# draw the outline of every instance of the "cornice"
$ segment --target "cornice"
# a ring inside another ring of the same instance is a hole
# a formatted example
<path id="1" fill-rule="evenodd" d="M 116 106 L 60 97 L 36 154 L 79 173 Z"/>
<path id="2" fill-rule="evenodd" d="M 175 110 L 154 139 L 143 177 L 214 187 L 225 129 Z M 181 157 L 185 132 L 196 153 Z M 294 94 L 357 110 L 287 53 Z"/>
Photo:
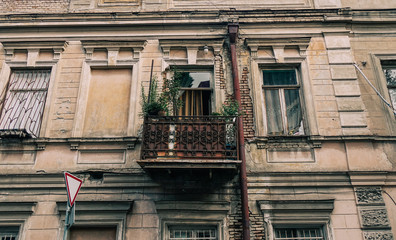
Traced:
<path id="1" fill-rule="evenodd" d="M 250 171 L 248 174 L 248 188 L 260 188 L 283 187 L 341 187 L 364 186 L 396 186 L 396 172 L 392 171 L 359 171 L 337 172 L 332 171 L 322 172 L 282 172 Z"/>
<path id="2" fill-rule="evenodd" d="M 258 136 L 254 139 L 248 142 L 250 143 L 265 142 L 283 141 L 283 142 L 304 140 L 313 141 L 325 142 L 330 141 L 337 141 L 348 142 L 359 141 L 357 142 L 366 141 L 372 141 L 383 142 L 396 141 L 396 136 L 388 136 L 382 135 L 384 136 L 376 135 L 353 135 L 347 136 L 349 135 L 341 136 L 321 136 L 316 136 L 262 136 Z"/>
<path id="3" fill-rule="evenodd" d="M 56 14 L 52 13 L 46 14 L 6 14 L 0 15 L 0 28 L 11 27 L 49 27 L 54 26 L 58 27 L 67 26 L 109 26 L 132 25 L 169 25 L 176 24 L 180 25 L 185 24 L 202 24 L 206 25 L 215 24 L 227 24 L 230 22 L 249 23 L 288 22 L 315 22 L 338 21 L 349 21 L 351 18 L 351 13 L 349 9 L 303 9 L 281 10 L 274 10 L 263 9 L 259 10 L 220 10 L 204 11 L 194 10 L 172 11 L 140 12 L 124 12 L 92 13 L 62 13 Z"/>

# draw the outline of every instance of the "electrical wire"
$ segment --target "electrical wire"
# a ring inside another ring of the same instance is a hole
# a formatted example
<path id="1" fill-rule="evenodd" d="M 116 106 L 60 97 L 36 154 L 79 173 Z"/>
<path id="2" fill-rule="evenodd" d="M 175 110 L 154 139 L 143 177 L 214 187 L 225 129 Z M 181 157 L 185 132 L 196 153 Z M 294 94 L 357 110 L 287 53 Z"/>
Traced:
<path id="1" fill-rule="evenodd" d="M 393 199 L 391 195 L 384 190 L 381 191 L 386 194 L 393 202 L 396 206 L 396 201 Z"/>
<path id="2" fill-rule="evenodd" d="M 359 71 L 364 78 L 377 94 L 381 99 L 393 112 L 396 117 L 396 109 L 387 101 L 375 87 L 365 75 L 361 69 L 360 69 L 356 63 L 353 63 L 354 67 Z"/>

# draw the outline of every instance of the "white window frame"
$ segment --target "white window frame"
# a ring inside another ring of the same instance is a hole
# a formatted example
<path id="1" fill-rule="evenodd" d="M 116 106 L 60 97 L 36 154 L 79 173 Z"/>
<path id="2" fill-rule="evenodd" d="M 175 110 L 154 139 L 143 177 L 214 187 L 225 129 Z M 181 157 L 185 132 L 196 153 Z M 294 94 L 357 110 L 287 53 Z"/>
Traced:
<path id="1" fill-rule="evenodd" d="M 169 230 L 173 227 L 189 228 L 193 229 L 194 228 L 208 228 L 215 229 L 216 233 L 216 240 L 223 240 L 227 239 L 223 237 L 223 221 L 217 220 L 205 219 L 205 220 L 197 218 L 195 219 L 191 218 L 177 219 L 162 219 L 161 224 L 162 234 L 161 239 L 164 240 L 170 240 L 169 236 L 170 234 Z"/>
<path id="2" fill-rule="evenodd" d="M 300 240 L 298 239 L 306 240 L 310 239 L 315 240 L 328 240 L 327 232 L 324 225 L 293 225 L 288 225 L 284 226 L 280 225 L 275 225 L 274 227 L 273 225 L 273 230 L 274 240 Z M 322 234 L 322 238 L 311 238 L 303 237 L 283 238 L 278 238 L 277 239 L 275 231 L 279 229 L 283 229 L 296 230 L 307 230 L 318 229 L 320 230 Z"/>
<path id="3" fill-rule="evenodd" d="M 251 87 L 253 87 L 251 91 L 254 105 L 255 124 L 256 134 L 257 137 L 267 137 L 267 123 L 264 102 L 264 96 L 262 88 L 263 82 L 262 70 L 270 68 L 297 68 L 299 73 L 298 75 L 300 82 L 300 105 L 301 103 L 304 119 L 304 136 L 313 135 L 319 135 L 318 125 L 315 112 L 314 101 L 312 94 L 312 85 L 309 74 L 309 68 L 306 55 L 306 50 L 310 42 L 310 38 L 304 37 L 286 36 L 278 39 L 274 39 L 270 36 L 267 38 L 250 38 L 246 39 L 246 45 L 250 48 L 251 58 L 251 71 L 250 76 L 252 80 Z M 289 57 L 284 52 L 285 47 L 296 47 L 299 52 L 299 56 Z M 262 56 L 258 54 L 262 48 L 268 49 L 272 49 L 273 55 Z"/>
<path id="4" fill-rule="evenodd" d="M 260 79 L 262 84 L 263 104 L 264 111 L 265 115 L 265 123 L 266 127 L 267 135 L 272 136 L 293 136 L 293 134 L 288 134 L 287 132 L 288 122 L 286 114 L 286 107 L 284 91 L 286 89 L 297 89 L 299 93 L 299 99 L 300 109 L 302 116 L 302 121 L 303 133 L 297 136 L 305 136 L 307 131 L 304 126 L 307 126 L 305 114 L 303 92 L 302 94 L 301 78 L 299 72 L 298 66 L 291 66 L 289 67 L 266 67 L 260 68 L 261 72 L 261 77 Z M 282 119 L 282 125 L 283 131 L 281 135 L 270 135 L 268 132 L 268 128 L 269 126 L 267 116 L 267 111 L 266 107 L 267 105 L 265 99 L 265 94 L 264 92 L 268 89 L 278 89 L 280 96 L 281 111 Z M 297 84 L 295 85 L 264 85 L 264 79 L 263 75 L 265 70 L 294 70 L 296 78 Z"/>
<path id="5" fill-rule="evenodd" d="M 168 240 L 176 240 L 179 238 L 170 238 L 170 235 L 172 228 L 178 228 L 181 230 L 191 230 L 193 234 L 193 235 L 197 233 L 195 232 L 198 230 L 214 230 L 215 234 L 215 238 L 208 238 L 211 240 L 218 240 L 219 238 L 219 233 L 217 230 L 217 226 L 215 225 L 187 225 L 183 224 L 185 225 L 169 225 L 166 231 L 166 234 L 165 239 Z M 202 239 L 197 237 L 196 235 L 191 238 L 188 239 L 195 240 L 200 240 Z M 205 240 L 207 239 L 206 237 Z"/>

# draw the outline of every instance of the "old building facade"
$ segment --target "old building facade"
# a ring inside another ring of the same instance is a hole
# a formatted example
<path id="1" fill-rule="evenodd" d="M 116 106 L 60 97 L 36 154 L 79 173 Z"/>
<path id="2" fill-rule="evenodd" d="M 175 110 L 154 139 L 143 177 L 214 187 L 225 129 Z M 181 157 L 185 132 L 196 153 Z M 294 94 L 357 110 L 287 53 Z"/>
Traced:
<path id="1" fill-rule="evenodd" d="M 113 239 L 162 240 L 191 239 L 234 240 L 243 238 L 243 226 L 247 223 L 249 239 L 391 240 L 396 236 L 396 12 L 396 3 L 390 1 L 326 0 L 229 1 L 202 0 L 0 0 L 0 239 L 63 239 L 67 199 L 63 174 L 67 171 L 84 180 L 77 199 L 75 224 L 67 232 L 68 239 Z M 179 113 L 184 117 L 142 117 L 142 91 L 148 93 L 151 79 L 158 79 L 158 93 L 166 80 L 172 78 L 172 68 L 189 75 L 192 82 L 179 90 L 184 102 Z M 238 148 L 237 119 L 215 115 L 235 97 L 235 89 L 240 90 L 243 127 L 243 159 Z M 244 180 L 239 178 L 246 169 L 247 191 L 243 189 Z M 244 205 L 248 211 L 248 219 L 243 217 Z M 239 85 L 234 84 L 235 77 L 239 78 Z M 249 202 L 240 201 L 246 195 Z"/>

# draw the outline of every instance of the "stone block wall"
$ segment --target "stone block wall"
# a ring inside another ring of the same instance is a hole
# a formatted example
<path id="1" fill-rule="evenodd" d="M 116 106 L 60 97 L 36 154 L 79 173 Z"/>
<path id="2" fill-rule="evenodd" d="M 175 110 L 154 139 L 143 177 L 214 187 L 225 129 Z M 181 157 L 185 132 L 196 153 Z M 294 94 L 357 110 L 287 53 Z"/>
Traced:
<path id="1" fill-rule="evenodd" d="M 69 5 L 70 0 L 0 0 L 0 12 L 7 13 L 50 13 L 48 12 L 55 13 L 60 13 L 68 11 Z"/>

